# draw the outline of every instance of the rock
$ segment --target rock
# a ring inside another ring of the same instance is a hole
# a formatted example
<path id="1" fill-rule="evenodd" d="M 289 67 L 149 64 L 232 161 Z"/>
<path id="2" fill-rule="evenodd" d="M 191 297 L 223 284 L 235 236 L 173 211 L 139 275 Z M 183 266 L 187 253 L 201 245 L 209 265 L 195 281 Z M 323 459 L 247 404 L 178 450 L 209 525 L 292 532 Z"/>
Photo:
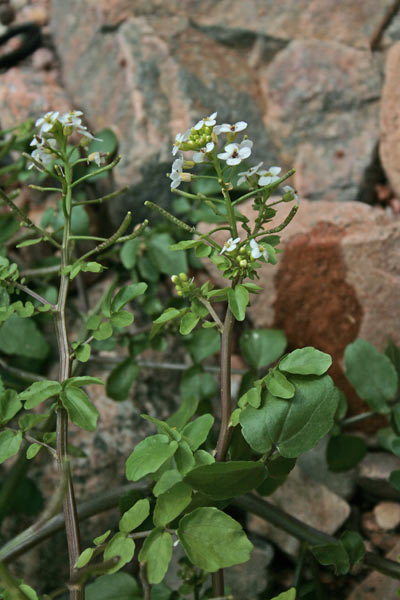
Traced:
<path id="1" fill-rule="evenodd" d="M 380 155 L 383 167 L 396 195 L 400 196 L 400 89 L 398 83 L 398 75 L 400 68 L 400 40 L 390 48 L 387 57 L 385 71 L 385 80 L 382 93 L 380 116 L 380 126 L 381 136 L 379 148 Z"/>
<path id="2" fill-rule="evenodd" d="M 169 187 L 165 178 L 165 172 L 172 162 L 171 147 L 176 134 L 185 130 L 200 118 L 217 110 L 220 121 L 245 119 L 250 123 L 249 132 L 257 148 L 256 160 L 261 160 L 261 156 L 273 161 L 277 158 L 273 145 L 262 125 L 262 105 L 259 101 L 258 82 L 255 74 L 248 66 L 248 55 L 236 49 L 228 49 L 191 25 L 189 19 L 177 13 L 164 16 L 156 10 L 153 16 L 140 16 L 136 10 L 117 27 L 113 25 L 117 13 L 106 12 L 95 3 L 70 2 L 67 10 L 64 2 L 57 0 L 52 5 L 52 29 L 59 54 L 62 58 L 63 78 L 67 89 L 77 106 L 83 110 L 95 131 L 112 125 L 120 142 L 120 150 L 123 158 L 115 172 L 118 184 L 144 184 L 144 194 L 141 187 L 132 191 L 138 205 L 150 196 L 146 187 L 149 180 L 143 168 L 153 166 L 152 181 L 158 168 L 158 178 L 169 196 Z M 93 68 L 101 63 L 101 69 Z"/>
<path id="3" fill-rule="evenodd" d="M 260 71 L 260 81 L 267 111 L 264 117 L 264 123 L 279 150 L 282 162 L 288 167 L 295 167 L 297 172 L 295 183 L 301 197 L 310 199 L 344 201 L 360 199 L 369 202 L 373 196 L 372 182 L 380 177 L 375 154 L 379 132 L 379 101 L 381 86 L 381 75 L 379 65 L 370 54 L 338 43 L 312 40 L 308 41 L 293 41 L 283 50 L 277 54 L 270 64 Z"/>
<path id="4" fill-rule="evenodd" d="M 396 528 L 400 523 L 400 504 L 393 502 L 381 502 L 377 505 L 376 505 L 373 512 L 377 523 L 380 528 L 384 530 L 391 530 Z"/>
<path id="5" fill-rule="evenodd" d="M 382 498 L 390 500 L 400 500 L 400 492 L 391 485 L 388 480 L 391 472 L 400 469 L 400 458 L 388 453 L 380 452 L 376 452 L 367 454 L 358 467 L 357 480 L 357 484 L 369 493 L 378 498 Z"/>
<path id="6" fill-rule="evenodd" d="M 350 508 L 347 502 L 321 484 L 313 481 L 304 474 L 300 467 L 296 466 L 290 474 L 284 484 L 268 497 L 268 501 L 309 525 L 328 534 L 333 534 L 344 522 L 350 514 Z M 283 531 L 271 525 L 259 517 L 251 516 L 249 520 L 249 530 L 255 533 L 264 535 L 278 545 L 279 548 L 288 554 L 296 556 L 299 546 L 299 541 Z M 319 502 L 314 502 L 317 497 Z"/>
<path id="7" fill-rule="evenodd" d="M 72 109 L 71 105 L 64 90 L 55 79 L 55 74 L 48 72 L 34 72 L 28 67 L 12 68 L 2 74 L 0 82 L 0 103 L 2 107 L 1 118 L 2 129 L 14 126 L 29 118 L 35 119 L 51 110 L 58 110 L 62 113 Z"/>
<path id="8" fill-rule="evenodd" d="M 304 474 L 313 480 L 324 485 L 330 490 L 344 499 L 349 500 L 353 495 L 356 487 L 355 480 L 356 474 L 355 469 L 341 473 L 336 473 L 329 471 L 326 459 L 326 448 L 329 438 L 327 436 L 319 442 L 319 444 L 298 458 L 297 463 L 301 468 Z"/>
<path id="9" fill-rule="evenodd" d="M 335 11 L 329 3 L 318 0 L 281 0 L 278 4 L 272 0 L 251 0 L 246 2 L 246 15 L 244 20 L 243 4 L 238 0 L 224 0 L 217 2 L 213 0 L 202 0 L 194 15 L 193 7 L 187 2 L 187 12 L 192 13 L 192 18 L 200 25 L 209 29 L 215 35 L 222 31 L 238 35 L 246 31 L 259 36 L 285 40 L 298 39 L 306 40 L 311 39 L 337 41 L 347 45 L 368 48 L 370 37 L 391 4 L 390 0 L 380 2 L 378 11 L 374 0 L 364 0 L 361 10 L 359 5 L 351 0 L 341 0 L 335 3 Z"/>
<path id="10" fill-rule="evenodd" d="M 351 593 L 346 600 L 375 600 L 378 598 L 383 598 L 387 600 L 398 597 L 397 591 L 399 587 L 399 581 L 377 572 L 373 572 L 364 579 Z M 396 561 L 400 552 L 400 538 L 396 536 L 396 544 L 386 557 L 392 560 Z"/>

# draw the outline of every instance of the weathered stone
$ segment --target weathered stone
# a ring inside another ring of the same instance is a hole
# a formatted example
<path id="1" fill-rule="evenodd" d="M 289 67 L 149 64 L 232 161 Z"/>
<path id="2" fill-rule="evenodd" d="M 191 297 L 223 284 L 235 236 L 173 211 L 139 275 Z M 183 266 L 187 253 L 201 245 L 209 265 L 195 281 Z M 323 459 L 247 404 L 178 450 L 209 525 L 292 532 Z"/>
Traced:
<path id="1" fill-rule="evenodd" d="M 139 184 L 144 178 L 143 165 L 172 162 L 171 149 L 176 133 L 183 131 L 203 116 L 217 110 L 222 122 L 228 119 L 237 120 L 245 115 L 250 124 L 249 135 L 255 141 L 256 161 L 266 156 L 271 160 L 277 159 L 273 145 L 261 125 L 263 105 L 260 101 L 256 74 L 248 68 L 247 55 L 234 49 L 228 50 L 191 25 L 187 17 L 171 14 L 165 17 L 155 13 L 153 17 L 130 16 L 116 29 L 104 20 L 115 18 L 97 9 L 96 3 L 90 2 L 83 6 L 75 0 L 65 12 L 65 3 L 58 1 L 53 3 L 52 26 L 58 50 L 62 60 L 65 85 L 77 105 L 83 109 L 94 129 L 112 125 L 120 141 L 120 150 L 123 158 L 115 172 L 119 184 Z M 159 176 L 168 192 L 164 169 Z M 94 68 L 101 63 L 102 69 Z M 139 204 L 138 194 L 133 190 Z"/>
<path id="2" fill-rule="evenodd" d="M 377 572 L 374 572 L 369 575 L 352 591 L 347 600 L 375 600 L 378 598 L 383 598 L 388 600 L 397 597 L 397 591 L 399 587 L 399 582 L 395 579 L 389 577 Z M 400 538 L 396 537 L 396 544 L 386 557 L 392 560 L 396 561 L 400 551 Z"/>
<path id="3" fill-rule="evenodd" d="M 379 127 L 378 123 L 381 76 L 378 62 L 368 53 L 333 42 L 313 41 L 294 41 L 278 54 L 269 65 L 260 71 L 260 81 L 267 109 L 264 122 L 280 152 L 281 159 L 288 167 L 296 167 L 296 186 L 301 196 L 311 199 L 346 201 L 359 199 L 370 201 L 373 196 L 372 182 L 378 178 L 375 151 L 378 141 Z"/>
<path id="4" fill-rule="evenodd" d="M 369 493 L 376 497 L 391 500 L 400 500 L 400 493 L 389 483 L 388 479 L 392 471 L 400 469 L 400 458 L 388 453 L 380 452 L 367 454 L 358 467 L 357 484 Z"/>
<path id="5" fill-rule="evenodd" d="M 387 176 L 397 196 L 400 196 L 400 89 L 398 77 L 400 70 L 400 41 L 392 46 L 387 55 L 385 74 L 385 81 L 382 93 L 380 120 L 381 138 L 379 147 L 381 160 Z"/>
<path id="6" fill-rule="evenodd" d="M 328 534 L 333 534 L 344 522 L 350 514 L 350 508 L 347 502 L 331 491 L 327 487 L 308 478 L 299 467 L 295 467 L 288 477 L 284 484 L 268 497 L 268 501 L 309 525 Z M 299 541 L 283 531 L 273 526 L 259 517 L 251 516 L 249 520 L 249 529 L 255 533 L 264 535 L 278 545 L 281 550 L 293 556 L 297 553 L 299 546 Z M 318 497 L 318 502 L 314 501 Z"/>
<path id="7" fill-rule="evenodd" d="M 329 470 L 326 459 L 326 449 L 329 437 L 327 436 L 316 446 L 309 451 L 299 457 L 297 463 L 305 474 L 311 479 L 326 486 L 330 490 L 344 499 L 349 500 L 353 495 L 356 487 L 355 480 L 356 474 L 354 469 L 341 473 L 335 473 Z"/>
<path id="8" fill-rule="evenodd" d="M 400 523 L 400 504 L 393 502 L 381 502 L 376 505 L 373 511 L 376 519 L 376 521 L 380 528 L 384 530 L 388 530 L 395 529 Z"/>
<path id="9" fill-rule="evenodd" d="M 371 35 L 382 19 L 386 11 L 391 5 L 390 0 L 380 2 L 378 11 L 375 0 L 365 0 L 361 5 L 351 0 L 340 0 L 336 2 L 333 11 L 331 3 L 318 0 L 282 0 L 278 3 L 273 0 L 251 0 L 246 2 L 246 11 L 241 0 L 224 0 L 217 2 L 213 0 L 203 0 L 199 6 L 194 7 L 195 3 L 186 2 L 187 11 L 197 23 L 210 28 L 215 36 L 220 31 L 239 33 L 244 30 L 262 36 L 287 40 L 296 39 L 312 39 L 337 41 L 347 45 L 368 48 Z"/>
<path id="10" fill-rule="evenodd" d="M 2 74 L 0 81 L 0 103 L 2 107 L 1 116 L 1 127 L 6 128 L 14 126 L 29 118 L 36 118 L 51 110 L 58 110 L 62 112 L 70 110 L 71 106 L 66 93 L 57 81 L 56 74 L 51 72 L 38 71 L 34 72 L 28 67 L 11 69 Z"/>

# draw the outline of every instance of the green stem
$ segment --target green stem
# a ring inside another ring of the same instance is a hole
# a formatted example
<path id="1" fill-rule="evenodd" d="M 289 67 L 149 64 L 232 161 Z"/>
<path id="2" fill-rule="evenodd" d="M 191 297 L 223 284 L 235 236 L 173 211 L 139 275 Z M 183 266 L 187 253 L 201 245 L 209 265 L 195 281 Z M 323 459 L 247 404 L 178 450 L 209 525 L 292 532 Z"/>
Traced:
<path id="1" fill-rule="evenodd" d="M 215 156 L 213 161 L 214 167 L 217 173 L 218 177 L 218 181 L 221 186 L 221 190 L 224 198 L 229 224 L 231 229 L 231 233 L 233 238 L 237 238 L 238 234 L 237 225 L 233 205 L 231 201 L 228 189 L 225 183 L 219 161 Z"/>
<path id="2" fill-rule="evenodd" d="M 0 358 L 0 367 L 5 371 L 11 375 L 25 382 L 30 383 L 38 381 L 43 381 L 47 379 L 42 376 L 17 368 L 7 364 L 4 360 Z"/>
<path id="3" fill-rule="evenodd" d="M 9 284 L 14 286 L 27 294 L 39 302 L 43 305 L 48 305 L 52 308 L 50 309 L 54 311 L 56 310 L 56 306 L 50 302 L 48 301 L 43 297 L 24 285 L 14 281 L 10 281 Z"/>
<path id="4" fill-rule="evenodd" d="M 10 593 L 11 600 L 29 600 L 28 596 L 19 588 L 18 584 L 11 575 L 8 571 L 6 567 L 0 561 L 0 580 L 5 589 Z"/>
<path id="5" fill-rule="evenodd" d="M 254 195 L 269 189 L 278 187 L 282 182 L 286 180 L 290 177 L 295 173 L 295 169 L 291 169 L 291 170 L 278 180 L 272 184 L 271 183 L 263 187 L 255 189 L 245 194 L 233 202 L 233 205 L 240 203 L 249 198 L 254 196 Z"/>
<path id="6" fill-rule="evenodd" d="M 112 169 L 120 162 L 121 158 L 121 156 L 119 156 L 107 165 L 83 176 L 79 179 L 70 184 L 70 188 L 72 189 L 84 181 L 88 179 L 103 173 Z"/>
<path id="7" fill-rule="evenodd" d="M 168 220 L 174 224 L 182 229 L 191 233 L 195 233 L 196 229 L 188 225 L 164 209 L 156 204 L 150 201 L 145 201 L 144 205 L 150 207 L 158 212 Z"/>
<path id="8" fill-rule="evenodd" d="M 98 198 L 92 200 L 74 201 L 73 202 L 73 206 L 85 205 L 102 203 L 109 200 L 113 199 L 129 190 L 129 186 L 126 186 L 122 188 L 111 193 Z"/>
<path id="9" fill-rule="evenodd" d="M 68 452 L 68 413 L 60 402 L 57 410 L 56 441 L 57 458 L 61 477 L 66 479 L 66 487 L 63 506 L 69 558 L 70 578 L 74 577 L 76 570 L 74 566 L 80 554 L 80 542 L 79 523 L 76 510 L 76 506 Z M 56 314 L 56 334 L 59 351 L 60 363 L 59 381 L 63 382 L 70 377 L 71 369 L 71 361 L 66 322 L 66 306 L 69 284 L 69 276 L 61 274 Z M 61 262 L 61 273 L 70 263 L 71 255 L 69 242 L 71 233 L 72 191 L 72 172 L 65 153 L 65 183 L 63 196 L 64 226 Z M 70 600 L 84 600 L 85 595 L 83 586 L 78 584 L 70 588 Z"/>

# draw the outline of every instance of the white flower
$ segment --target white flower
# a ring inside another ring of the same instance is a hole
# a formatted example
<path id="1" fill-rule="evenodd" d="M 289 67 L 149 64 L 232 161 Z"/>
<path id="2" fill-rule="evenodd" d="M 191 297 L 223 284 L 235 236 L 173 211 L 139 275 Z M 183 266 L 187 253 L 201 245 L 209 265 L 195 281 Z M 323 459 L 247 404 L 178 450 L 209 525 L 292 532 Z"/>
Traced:
<path id="1" fill-rule="evenodd" d="M 262 254 L 259 246 L 255 239 L 251 239 L 250 242 L 251 251 L 251 255 L 254 259 L 258 259 Z"/>
<path id="2" fill-rule="evenodd" d="M 215 112 L 211 114 L 211 115 L 200 120 L 195 124 L 194 129 L 197 130 L 201 129 L 204 126 L 213 126 L 216 124 L 216 120 L 217 112 Z"/>
<path id="3" fill-rule="evenodd" d="M 81 127 L 77 128 L 77 132 L 83 136 L 91 140 L 101 141 L 102 142 L 103 140 L 92 135 L 87 129 L 87 127 L 83 126 L 79 126 Z"/>
<path id="4" fill-rule="evenodd" d="M 201 148 L 199 152 L 195 152 L 192 157 L 194 162 L 196 163 L 200 163 L 204 161 L 206 157 L 206 154 L 210 152 L 214 149 L 214 143 L 212 142 L 208 142 L 205 147 Z"/>
<path id="5" fill-rule="evenodd" d="M 243 140 L 240 144 L 234 143 L 228 144 L 225 148 L 225 152 L 218 154 L 217 157 L 226 161 L 228 165 L 236 165 L 241 163 L 242 161 L 250 156 L 253 143 L 251 140 Z"/>
<path id="6" fill-rule="evenodd" d="M 258 185 L 262 187 L 270 184 L 275 182 L 275 181 L 279 180 L 279 176 L 278 176 L 281 171 L 281 167 L 274 166 L 269 168 L 265 175 L 263 174 L 260 178 L 258 182 Z"/>
<path id="7" fill-rule="evenodd" d="M 237 133 L 246 129 L 247 125 L 247 123 L 243 121 L 239 121 L 234 124 L 228 124 L 226 123 L 221 125 L 217 125 L 214 129 L 214 132 L 218 135 L 221 133 Z"/>
<path id="8" fill-rule="evenodd" d="M 298 196 L 295 190 L 292 186 L 288 185 L 284 185 L 282 189 L 283 193 L 286 194 L 291 193 L 293 197 L 291 198 L 294 199 L 298 204 Z"/>
<path id="9" fill-rule="evenodd" d="M 176 134 L 175 140 L 172 151 L 172 154 L 175 155 L 178 151 L 180 149 L 180 145 L 188 140 L 189 130 L 188 130 L 182 134 L 180 133 Z"/>
<path id="10" fill-rule="evenodd" d="M 35 127 L 40 127 L 40 136 L 52 130 L 53 127 L 59 116 L 59 112 L 51 111 L 46 113 L 43 117 L 39 118 L 35 123 Z"/>
<path id="11" fill-rule="evenodd" d="M 60 116 L 59 120 L 62 124 L 63 126 L 78 127 L 81 125 L 82 121 L 80 118 L 81 115 L 83 115 L 83 112 L 78 110 L 79 111 L 70 111 Z"/>
<path id="12" fill-rule="evenodd" d="M 104 153 L 101 153 L 97 151 L 96 152 L 92 152 L 92 153 L 88 155 L 88 161 L 91 162 L 95 162 L 98 167 L 100 167 L 105 161 L 105 157 Z"/>
<path id="13" fill-rule="evenodd" d="M 261 161 L 259 164 L 255 166 L 248 169 L 247 171 L 238 173 L 239 177 L 237 181 L 237 185 L 240 185 L 245 182 L 248 177 L 249 179 L 252 175 L 256 174 L 260 175 L 264 175 L 266 172 L 265 170 L 261 171 L 259 171 L 259 170 L 263 163 Z"/>
<path id="14" fill-rule="evenodd" d="M 223 254 L 226 250 L 226 252 L 230 252 L 236 249 L 237 245 L 240 241 L 240 237 L 238 237 L 234 239 L 230 237 L 224 245 L 220 253 L 221 254 Z"/>
<path id="15" fill-rule="evenodd" d="M 172 170 L 170 174 L 169 173 L 169 177 L 172 181 L 171 185 L 171 189 L 174 189 L 178 187 L 183 180 L 182 177 L 183 166 L 185 161 L 184 160 L 182 154 L 179 158 L 175 159 L 175 160 L 172 165 Z"/>
<path id="16" fill-rule="evenodd" d="M 43 146 L 38 146 L 38 148 L 33 151 L 31 155 L 34 160 L 40 163 L 45 167 L 47 167 L 54 159 L 53 155 L 48 152 L 46 152 Z M 33 167 L 40 168 L 32 162 L 28 167 L 28 169 L 32 169 Z"/>

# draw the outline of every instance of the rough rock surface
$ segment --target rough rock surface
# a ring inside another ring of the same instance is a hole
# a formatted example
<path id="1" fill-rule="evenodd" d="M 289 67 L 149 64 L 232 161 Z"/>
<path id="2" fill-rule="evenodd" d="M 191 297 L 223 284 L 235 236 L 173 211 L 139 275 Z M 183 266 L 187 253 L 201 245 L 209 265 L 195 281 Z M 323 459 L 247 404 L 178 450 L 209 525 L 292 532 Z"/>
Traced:
<path id="1" fill-rule="evenodd" d="M 356 587 L 348 597 L 348 600 L 376 600 L 378 597 L 387 600 L 395 599 L 398 595 L 397 591 L 399 587 L 399 582 L 396 580 L 377 572 L 373 572 L 365 578 L 363 582 Z M 392 560 L 396 561 L 400 551 L 400 538 L 394 548 L 388 553 L 386 557 Z"/>
<path id="2" fill-rule="evenodd" d="M 369 172 L 375 168 L 372 163 L 379 133 L 378 116 L 378 104 L 381 86 L 381 77 L 379 63 L 371 54 L 335 42 L 309 41 L 298 40 L 292 42 L 276 56 L 266 68 L 262 69 L 260 82 L 267 108 L 264 118 L 264 122 L 280 152 L 281 159 L 289 167 L 294 166 L 297 171 L 295 183 L 300 195 L 307 198 L 341 201 L 360 199 L 370 202 L 373 192 L 370 186 L 364 185 L 377 175 Z M 352 102 L 356 95 L 357 103 Z"/>
<path id="3" fill-rule="evenodd" d="M 290 474 L 284 484 L 268 497 L 268 501 L 309 525 L 328 534 L 334 534 L 350 514 L 350 508 L 347 502 L 331 491 L 327 487 L 308 478 L 297 465 Z M 251 516 L 249 520 L 249 529 L 255 533 L 264 535 L 278 545 L 280 549 L 292 556 L 296 555 L 300 544 L 298 540 L 256 516 Z M 314 502 L 317 496 L 318 502 Z"/>
<path id="4" fill-rule="evenodd" d="M 55 0 L 52 4 L 51 27 L 62 64 L 63 81 L 76 106 L 84 110 L 94 130 L 112 125 L 120 141 L 120 150 L 123 158 L 116 171 L 117 183 L 133 185 L 131 193 L 114 204 L 114 211 L 136 202 L 139 206 L 149 194 L 145 184 L 152 180 L 151 195 L 164 205 L 168 202 L 169 192 L 164 176 L 172 161 L 170 151 L 172 139 L 201 117 L 217 110 L 220 121 L 246 119 L 249 123 L 248 136 L 255 142 L 252 160 L 297 167 L 296 183 L 303 195 L 317 199 L 372 201 L 375 186 L 382 178 L 377 157 L 379 102 L 382 84 L 381 57 L 368 51 L 369 41 L 391 0 L 382 0 L 379 12 L 373 0 L 367 0 L 360 5 L 348 0 L 340 0 L 332 11 L 330 3 L 287 0 L 281 3 L 257 0 L 246 3 L 245 12 L 241 0 L 201 1 L 192 0 L 184 3 L 174 0 L 132 3 L 127 0 L 79 2 Z"/>
<path id="5" fill-rule="evenodd" d="M 393 502 L 381 502 L 374 507 L 374 515 L 377 523 L 381 529 L 386 530 L 391 530 L 396 528 L 400 523 L 400 504 Z"/>
<path id="6" fill-rule="evenodd" d="M 385 81 L 382 94 L 380 117 L 380 128 L 381 132 L 380 145 L 380 155 L 383 166 L 390 182 L 398 197 L 400 194 L 400 88 L 399 84 L 400 60 L 400 41 L 391 46 L 387 56 L 385 71 Z"/>
<path id="7" fill-rule="evenodd" d="M 391 500 L 400 500 L 400 493 L 389 483 L 388 479 L 392 471 L 400 469 L 400 458 L 388 453 L 380 452 L 368 453 L 358 467 L 357 484 L 369 493 L 376 497 Z"/>

